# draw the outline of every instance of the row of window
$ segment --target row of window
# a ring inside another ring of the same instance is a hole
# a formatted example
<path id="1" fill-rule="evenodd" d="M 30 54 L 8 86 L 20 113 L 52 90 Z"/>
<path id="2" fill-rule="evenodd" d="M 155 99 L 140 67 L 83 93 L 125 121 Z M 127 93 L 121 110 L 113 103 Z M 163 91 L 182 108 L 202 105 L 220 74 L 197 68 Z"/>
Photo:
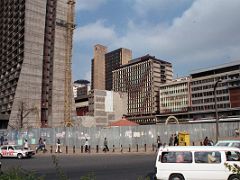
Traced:
<path id="1" fill-rule="evenodd" d="M 197 111 L 210 110 L 215 109 L 215 106 L 213 105 L 206 105 L 204 106 L 198 106 L 192 107 L 192 111 Z M 218 103 L 217 108 L 222 108 L 220 109 L 225 108 L 223 109 L 227 108 L 230 108 L 230 104 L 219 104 Z"/>
<path id="2" fill-rule="evenodd" d="M 192 104 L 198 104 L 207 103 L 211 103 L 215 102 L 214 98 L 208 98 L 204 99 L 192 100 Z M 229 101 L 229 96 L 220 96 L 222 97 L 217 97 L 216 100 L 217 102 L 222 101 Z"/>
<path id="3" fill-rule="evenodd" d="M 162 159 L 160 159 L 162 163 L 193 163 L 193 161 L 196 163 L 216 163 L 214 164 L 220 163 L 222 162 L 221 155 L 221 153 L 217 151 L 202 152 L 200 151 L 192 153 L 192 152 L 182 152 L 176 151 L 178 152 L 162 152 L 162 156 L 160 158 Z M 226 160 L 229 161 L 240 161 L 240 156 L 239 152 L 235 151 L 228 151 L 224 154 L 226 154 Z M 193 156 L 194 153 L 194 158 Z"/>

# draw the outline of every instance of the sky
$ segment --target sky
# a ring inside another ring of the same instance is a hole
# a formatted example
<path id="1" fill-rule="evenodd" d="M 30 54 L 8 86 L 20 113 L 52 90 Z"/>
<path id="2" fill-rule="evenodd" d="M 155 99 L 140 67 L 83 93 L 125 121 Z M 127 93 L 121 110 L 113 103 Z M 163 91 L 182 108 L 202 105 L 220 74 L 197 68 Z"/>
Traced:
<path id="1" fill-rule="evenodd" d="M 74 32 L 73 43 L 73 58 L 72 62 L 73 80 L 84 79 L 91 80 L 91 60 L 93 57 L 93 47 L 97 44 L 101 44 L 108 47 L 108 52 L 120 48 L 127 48 L 132 50 L 133 58 L 140 57 L 147 54 L 154 56 L 159 59 L 173 63 L 174 78 L 179 77 L 188 76 L 191 72 L 198 69 L 211 67 L 235 61 L 240 60 L 240 0 L 76 0 L 76 4 L 75 21 L 77 26 Z"/>

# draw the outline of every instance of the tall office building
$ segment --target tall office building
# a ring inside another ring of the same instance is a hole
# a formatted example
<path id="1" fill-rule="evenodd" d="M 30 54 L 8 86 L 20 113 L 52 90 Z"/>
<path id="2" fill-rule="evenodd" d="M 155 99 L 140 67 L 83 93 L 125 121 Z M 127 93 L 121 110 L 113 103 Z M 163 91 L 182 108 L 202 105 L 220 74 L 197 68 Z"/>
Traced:
<path id="1" fill-rule="evenodd" d="M 105 55 L 107 52 L 107 47 L 106 47 L 102 45 L 98 44 L 94 46 L 94 58 L 92 59 L 91 70 L 91 89 L 94 89 L 105 90 Z"/>
<path id="2" fill-rule="evenodd" d="M 131 50 L 123 48 L 119 48 L 119 49 L 112 51 L 106 54 L 105 55 L 105 81 L 106 79 L 105 86 L 106 90 L 112 90 L 113 76 L 112 70 L 113 71 L 117 69 L 122 65 L 127 64 L 132 58 L 132 54 Z"/>
<path id="3" fill-rule="evenodd" d="M 113 72 L 113 91 L 127 92 L 128 96 L 128 113 L 127 118 L 140 124 L 152 124 L 156 123 L 156 117 L 155 115 L 159 114 L 159 89 L 161 84 L 172 81 L 173 75 L 172 64 L 166 61 L 160 60 L 153 56 L 147 55 L 133 60 L 132 60 L 127 64 L 122 66 L 118 69 Z"/>
<path id="4" fill-rule="evenodd" d="M 240 60 L 233 62 L 209 68 L 197 70 L 191 73 L 191 109 L 192 109 L 190 113 L 191 117 L 195 120 L 200 120 L 204 118 L 211 119 L 215 119 L 215 112 L 217 107 L 218 113 L 220 118 L 233 117 L 239 117 L 240 115 Z M 215 108 L 215 92 L 216 94 L 216 102 L 217 106 Z"/>
<path id="5" fill-rule="evenodd" d="M 122 65 L 127 64 L 132 57 L 132 53 L 131 50 L 124 48 L 120 48 L 116 50 L 110 52 L 106 52 L 108 51 L 107 47 L 99 44 L 98 44 L 94 46 L 94 58 L 92 59 L 91 70 L 91 89 L 108 90 L 112 90 L 112 71 L 116 70 L 117 69 Z"/>
<path id="6" fill-rule="evenodd" d="M 42 127 L 47 126 L 54 127 L 63 125 L 66 97 L 66 76 L 65 72 L 71 68 L 66 63 L 66 59 L 72 51 L 66 48 L 70 47 L 71 39 L 68 35 L 69 21 L 69 16 L 73 15 L 74 2 L 71 0 L 1 0 L 0 3 L 0 110 L 1 114 L 8 117 L 7 119 L 9 127 L 17 128 L 28 127 Z M 7 123 L 1 120 L 0 123 Z"/>

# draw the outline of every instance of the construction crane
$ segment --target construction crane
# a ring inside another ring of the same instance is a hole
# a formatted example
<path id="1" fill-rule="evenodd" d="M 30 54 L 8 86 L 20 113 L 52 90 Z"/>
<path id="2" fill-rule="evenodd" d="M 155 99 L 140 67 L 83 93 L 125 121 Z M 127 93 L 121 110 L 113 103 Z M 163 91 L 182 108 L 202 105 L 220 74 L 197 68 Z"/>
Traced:
<path id="1" fill-rule="evenodd" d="M 73 93 L 72 86 L 72 74 L 71 67 L 72 49 L 72 45 L 73 31 L 75 28 L 74 20 L 75 0 L 68 0 L 67 4 L 68 4 L 67 18 L 66 27 L 66 33 L 65 60 L 65 80 L 64 99 L 64 123 L 65 127 L 69 127 L 73 126 L 72 117 L 72 98 Z"/>

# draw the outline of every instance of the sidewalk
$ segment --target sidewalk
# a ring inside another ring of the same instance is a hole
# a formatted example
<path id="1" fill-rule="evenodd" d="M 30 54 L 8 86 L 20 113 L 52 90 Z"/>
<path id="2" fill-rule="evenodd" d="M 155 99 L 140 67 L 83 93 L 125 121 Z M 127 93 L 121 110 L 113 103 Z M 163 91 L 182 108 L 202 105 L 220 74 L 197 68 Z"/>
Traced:
<path id="1" fill-rule="evenodd" d="M 56 146 L 47 145 L 46 150 L 47 148 L 47 152 L 45 153 L 44 153 L 41 151 L 39 151 L 36 155 L 74 155 L 89 155 L 94 154 L 92 155 L 102 154 L 100 155 L 107 154 L 105 155 L 113 154 L 111 155 L 116 154 L 152 154 L 156 153 L 156 149 L 154 146 L 154 150 L 152 147 L 147 147 L 145 152 L 145 148 L 139 148 L 137 152 L 137 150 L 136 147 L 132 149 L 131 148 L 129 152 L 129 148 L 124 148 L 121 152 L 121 149 L 119 148 L 115 148 L 113 151 L 113 148 L 109 148 L 109 151 L 105 153 L 100 147 L 98 151 L 98 153 L 95 147 L 94 149 L 92 148 L 91 147 L 90 152 L 84 152 L 84 147 L 82 151 L 81 148 L 75 148 L 75 152 L 73 148 L 74 147 L 71 147 L 61 146 L 62 153 L 55 153 L 56 147 Z M 31 146 L 31 150 L 35 150 L 35 146 Z M 51 150 L 51 146 L 52 148 L 52 153 Z"/>

